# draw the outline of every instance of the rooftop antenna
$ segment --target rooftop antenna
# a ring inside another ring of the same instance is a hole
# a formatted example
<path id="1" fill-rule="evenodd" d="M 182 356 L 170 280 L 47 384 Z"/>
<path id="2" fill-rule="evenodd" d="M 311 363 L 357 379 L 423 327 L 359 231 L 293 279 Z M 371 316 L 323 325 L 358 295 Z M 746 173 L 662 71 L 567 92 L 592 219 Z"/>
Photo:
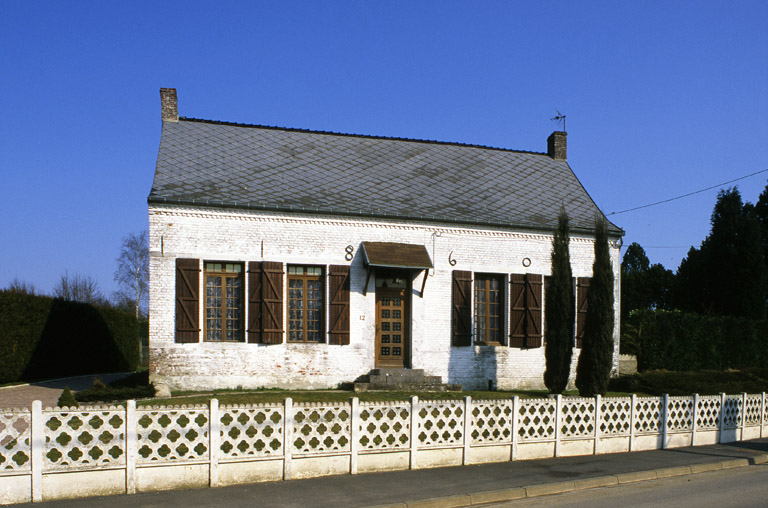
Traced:
<path id="1" fill-rule="evenodd" d="M 562 114 L 559 110 L 556 109 L 556 111 L 557 115 L 549 120 L 553 121 L 562 122 L 562 131 L 566 133 L 565 124 L 566 115 Z"/>

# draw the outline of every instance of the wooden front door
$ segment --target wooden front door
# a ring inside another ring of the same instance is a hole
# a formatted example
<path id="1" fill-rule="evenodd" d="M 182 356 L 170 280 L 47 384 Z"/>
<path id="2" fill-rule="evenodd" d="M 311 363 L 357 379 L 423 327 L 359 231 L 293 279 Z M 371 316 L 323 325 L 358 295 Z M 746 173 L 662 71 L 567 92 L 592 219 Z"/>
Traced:
<path id="1" fill-rule="evenodd" d="M 408 353 L 409 347 L 408 330 L 409 326 L 408 315 L 408 301 L 407 296 L 409 292 L 407 288 L 390 288 L 376 287 L 376 367 L 385 368 L 403 368 L 408 366 Z"/>

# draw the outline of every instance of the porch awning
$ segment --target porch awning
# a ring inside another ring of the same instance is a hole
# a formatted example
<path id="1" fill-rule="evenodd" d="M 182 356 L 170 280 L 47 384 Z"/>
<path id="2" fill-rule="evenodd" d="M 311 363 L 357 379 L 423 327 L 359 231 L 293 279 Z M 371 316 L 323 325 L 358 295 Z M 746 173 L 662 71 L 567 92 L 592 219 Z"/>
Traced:
<path id="1" fill-rule="evenodd" d="M 419 270 L 432 269 L 433 265 L 426 248 L 424 245 L 387 242 L 362 242 L 365 265 L 369 267 L 379 267 L 412 269 Z"/>

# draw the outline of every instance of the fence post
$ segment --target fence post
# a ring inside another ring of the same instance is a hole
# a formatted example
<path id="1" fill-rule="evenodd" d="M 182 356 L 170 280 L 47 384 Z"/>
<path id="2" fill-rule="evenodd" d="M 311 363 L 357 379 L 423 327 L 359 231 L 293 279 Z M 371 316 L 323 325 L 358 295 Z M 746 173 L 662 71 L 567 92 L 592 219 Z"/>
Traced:
<path id="1" fill-rule="evenodd" d="M 763 438 L 764 432 L 763 434 L 763 429 L 765 422 L 765 414 L 766 410 L 765 405 L 765 392 L 762 392 L 761 401 L 760 425 L 760 438 Z"/>
<path id="2" fill-rule="evenodd" d="M 292 398 L 286 397 L 284 400 L 284 425 L 283 430 L 284 464 L 283 479 L 285 480 L 290 479 L 291 473 L 291 466 L 292 452 L 293 414 Z"/>
<path id="3" fill-rule="evenodd" d="M 350 445 L 351 443 L 350 452 L 351 452 L 350 459 L 350 474 L 357 474 L 358 468 L 359 437 L 360 417 L 359 399 L 355 397 L 350 398 L 351 408 L 351 420 L 350 425 L 351 430 Z"/>
<path id="4" fill-rule="evenodd" d="M 720 408 L 719 421 L 718 425 L 719 429 L 718 438 L 718 443 L 722 443 L 723 441 L 725 413 L 726 398 L 726 394 L 724 392 L 720 394 L 721 399 Z"/>
<path id="5" fill-rule="evenodd" d="M 471 396 L 464 396 L 464 421 L 463 444 L 463 454 L 462 465 L 469 465 L 468 457 L 469 458 L 471 439 L 471 418 L 472 400 Z"/>
<path id="6" fill-rule="evenodd" d="M 42 411 L 42 403 L 39 399 L 32 402 L 30 447 L 31 461 L 31 472 L 32 502 L 42 502 L 42 483 L 43 453 L 45 442 Z"/>
<path id="7" fill-rule="evenodd" d="M 512 399 L 512 443 L 510 453 L 510 461 L 515 460 L 517 454 L 518 440 L 519 440 L 518 415 L 520 409 L 519 396 L 514 395 Z"/>
<path id="8" fill-rule="evenodd" d="M 556 424 L 555 429 L 555 445 L 554 456 L 559 458 L 560 448 L 561 420 L 562 404 L 562 395 L 558 394 L 556 398 L 556 411 L 555 420 Z"/>
<path id="9" fill-rule="evenodd" d="M 594 443 L 593 454 L 597 455 L 599 451 L 600 433 L 600 429 L 601 407 L 602 399 L 600 394 L 595 395 L 595 426 Z"/>
<path id="10" fill-rule="evenodd" d="M 739 441 L 744 441 L 744 432 L 746 425 L 746 412 L 747 396 L 746 392 L 742 392 L 742 402 L 740 412 L 740 426 Z"/>
<path id="11" fill-rule="evenodd" d="M 212 398 L 209 405 L 209 483 L 210 487 L 218 487 L 218 464 L 220 448 L 220 422 L 219 403 L 218 399 Z"/>
<path id="12" fill-rule="evenodd" d="M 630 452 L 634 451 L 635 437 L 635 416 L 636 398 L 636 394 L 632 394 L 631 397 L 630 420 L 630 437 L 629 450 Z"/>
<path id="13" fill-rule="evenodd" d="M 418 423 L 419 419 L 418 414 L 418 404 L 419 400 L 417 395 L 410 398 L 411 406 L 410 437 L 410 469 L 416 469 L 416 462 L 417 442 L 418 438 L 417 433 Z"/>
<path id="14" fill-rule="evenodd" d="M 693 397 L 693 406 L 692 417 L 693 419 L 691 429 L 692 429 L 691 446 L 695 446 L 695 438 L 697 430 L 698 411 L 699 403 L 699 394 L 694 392 Z"/>
<path id="15" fill-rule="evenodd" d="M 668 408 L 669 402 L 668 398 L 669 398 L 668 394 L 664 393 L 662 397 L 663 410 L 662 415 L 662 444 L 661 448 L 666 450 L 667 446 L 667 436 L 668 430 L 669 412 Z"/>
<path id="16" fill-rule="evenodd" d="M 125 434 L 126 442 L 125 446 L 126 462 L 126 494 L 136 494 L 136 467 L 138 450 L 137 441 L 138 439 L 136 409 L 136 404 L 135 400 L 128 400 L 126 404 L 125 423 Z"/>

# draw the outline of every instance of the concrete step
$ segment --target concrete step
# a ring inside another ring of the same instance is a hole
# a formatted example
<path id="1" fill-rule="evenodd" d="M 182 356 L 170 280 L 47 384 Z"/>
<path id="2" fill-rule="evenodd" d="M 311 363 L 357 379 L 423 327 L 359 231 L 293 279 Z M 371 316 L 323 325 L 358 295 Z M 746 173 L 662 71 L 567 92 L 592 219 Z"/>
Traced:
<path id="1" fill-rule="evenodd" d="M 430 383 L 392 383 L 386 384 L 364 383 L 358 382 L 353 385 L 354 392 L 384 391 L 429 392 L 462 391 L 462 386 L 454 384 Z"/>
<path id="2" fill-rule="evenodd" d="M 461 385 L 443 384 L 441 376 L 426 376 L 423 369 L 411 369 L 380 368 L 371 370 L 369 374 L 360 378 L 353 386 L 356 392 L 367 391 L 420 391 L 429 392 L 452 391 L 461 391 Z"/>
<path id="3" fill-rule="evenodd" d="M 382 384 L 387 383 L 397 383 L 410 382 L 417 383 L 424 382 L 425 377 L 423 369 L 373 369 L 368 375 L 370 382 Z"/>

